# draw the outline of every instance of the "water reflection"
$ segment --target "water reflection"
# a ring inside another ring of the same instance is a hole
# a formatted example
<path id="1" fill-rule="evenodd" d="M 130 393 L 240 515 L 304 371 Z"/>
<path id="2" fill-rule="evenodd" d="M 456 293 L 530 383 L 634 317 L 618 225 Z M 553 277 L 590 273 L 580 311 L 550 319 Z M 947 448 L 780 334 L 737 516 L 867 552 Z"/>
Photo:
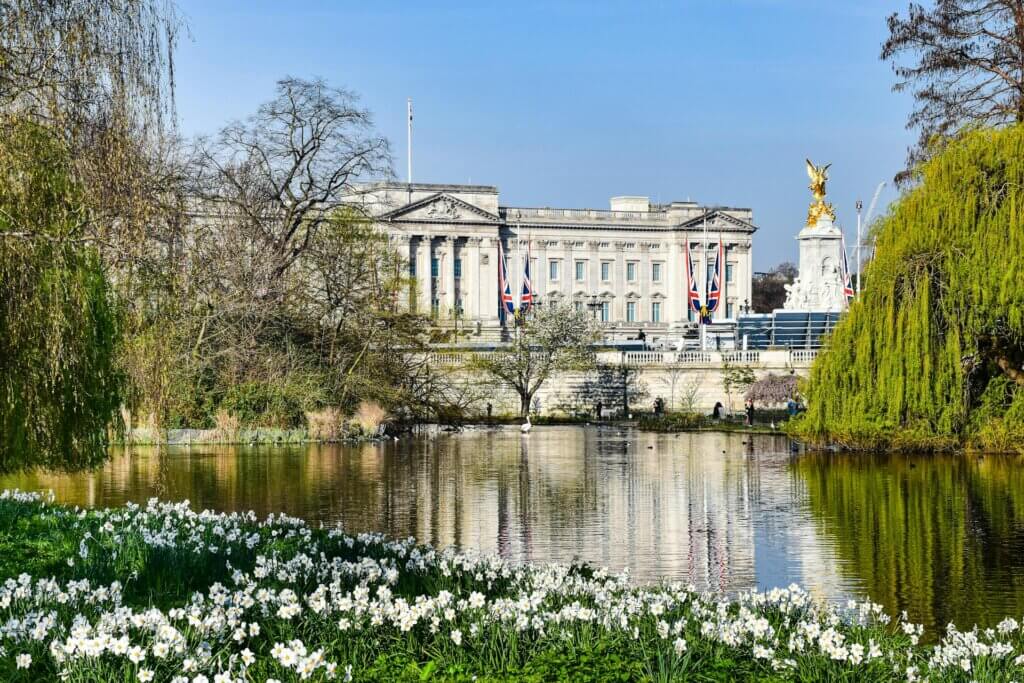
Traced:
<path id="1" fill-rule="evenodd" d="M 61 501 L 92 506 L 112 506 L 148 498 L 189 499 L 195 508 L 287 513 L 357 531 L 374 531 L 497 553 L 513 561 L 585 561 L 619 570 L 628 567 L 638 580 L 680 579 L 704 588 L 730 591 L 800 583 L 827 600 L 867 594 L 891 610 L 904 610 L 927 625 L 993 623 L 1008 613 L 1020 615 L 1024 604 L 1021 508 L 1024 503 L 1024 468 L 1011 459 L 910 459 L 857 456 L 791 456 L 785 438 L 705 433 L 678 435 L 648 434 L 610 428 L 538 427 L 526 438 L 513 429 L 484 430 L 360 446 L 142 448 L 119 452 L 99 471 L 77 475 L 23 474 L 0 479 L 0 487 L 54 490 Z"/>
<path id="2" fill-rule="evenodd" d="M 801 458 L 793 467 L 806 484 L 813 514 L 843 563 L 843 573 L 855 580 L 855 587 L 895 613 L 905 609 L 915 620 L 942 630 L 947 623 L 993 625 L 1006 615 L 1018 617 L 1024 612 L 1024 467 L 1017 456 L 893 456 L 840 454 Z"/>

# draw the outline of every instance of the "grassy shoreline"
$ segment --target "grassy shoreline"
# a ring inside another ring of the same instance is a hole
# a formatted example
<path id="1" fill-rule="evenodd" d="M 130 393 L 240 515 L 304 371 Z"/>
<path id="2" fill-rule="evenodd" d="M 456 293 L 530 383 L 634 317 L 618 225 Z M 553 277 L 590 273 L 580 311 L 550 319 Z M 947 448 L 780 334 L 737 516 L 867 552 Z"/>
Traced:
<path id="1" fill-rule="evenodd" d="M 172 681 L 176 683 L 315 680 L 396 681 L 482 681 L 859 680 L 1006 681 L 1024 679 L 1024 633 L 1013 619 L 987 631 L 948 631 L 934 647 L 920 644 L 922 628 L 884 615 L 881 606 L 858 602 L 843 608 L 819 604 L 797 587 L 725 598 L 676 584 L 637 586 L 626 577 L 583 566 L 520 566 L 491 557 L 434 548 L 368 534 L 353 537 L 282 515 L 259 521 L 254 514 L 195 513 L 186 504 L 159 503 L 95 511 L 55 505 L 34 494 L 3 492 L 0 505 L 0 681 Z"/>

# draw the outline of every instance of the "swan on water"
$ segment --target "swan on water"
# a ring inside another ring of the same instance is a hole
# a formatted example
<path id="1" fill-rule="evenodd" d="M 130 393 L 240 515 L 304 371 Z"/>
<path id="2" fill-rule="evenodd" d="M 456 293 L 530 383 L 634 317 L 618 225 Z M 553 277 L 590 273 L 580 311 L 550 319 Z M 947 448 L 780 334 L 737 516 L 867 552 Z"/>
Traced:
<path id="1" fill-rule="evenodd" d="M 532 426 L 530 419 L 528 414 L 526 420 L 520 427 L 521 433 L 525 434 L 531 430 Z"/>

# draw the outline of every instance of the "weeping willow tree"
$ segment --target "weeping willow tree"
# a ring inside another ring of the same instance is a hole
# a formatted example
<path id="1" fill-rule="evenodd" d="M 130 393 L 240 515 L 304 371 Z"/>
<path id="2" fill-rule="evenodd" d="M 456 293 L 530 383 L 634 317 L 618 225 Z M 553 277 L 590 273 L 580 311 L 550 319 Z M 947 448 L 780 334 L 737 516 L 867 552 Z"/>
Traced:
<path id="1" fill-rule="evenodd" d="M 27 121 L 0 120 L 0 403 L 0 471 L 35 465 L 70 468 L 94 465 L 105 457 L 105 434 L 119 403 L 120 380 L 116 365 L 117 316 L 97 250 L 79 238 L 89 217 L 81 186 L 75 181 L 70 155 L 64 142 L 43 126 Z M 34 239 L 11 239 L 6 236 L 23 230 L 30 225 Z"/>
<path id="2" fill-rule="evenodd" d="M 1024 151 L 1024 125 L 997 130 L 983 128 L 965 133 L 918 170 L 918 183 L 892 209 L 876 230 L 877 255 L 867 270 L 865 291 L 838 327 L 812 369 L 807 386 L 807 413 L 795 426 L 796 433 L 814 442 L 832 442 L 854 447 L 1024 449 Z"/>

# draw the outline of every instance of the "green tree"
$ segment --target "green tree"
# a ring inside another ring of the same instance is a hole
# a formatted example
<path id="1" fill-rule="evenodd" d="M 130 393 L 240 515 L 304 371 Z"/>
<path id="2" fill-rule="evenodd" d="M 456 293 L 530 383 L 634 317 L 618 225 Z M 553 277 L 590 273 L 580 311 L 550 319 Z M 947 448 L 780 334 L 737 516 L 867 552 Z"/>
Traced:
<path id="1" fill-rule="evenodd" d="M 961 136 L 920 169 L 922 182 L 902 197 L 878 226 L 876 257 L 868 267 L 867 287 L 838 326 L 812 368 L 807 387 L 807 414 L 797 422 L 799 434 L 814 442 L 837 442 L 859 447 L 952 447 L 964 445 L 987 449 L 1023 449 L 1024 440 L 1024 286 L 1024 125 L 995 130 L 977 130 Z"/>
<path id="2" fill-rule="evenodd" d="M 105 435 L 120 403 L 121 376 L 115 367 L 118 337 L 115 308 L 97 250 L 81 239 L 88 216 L 82 188 L 75 182 L 70 154 L 63 141 L 38 124 L 7 119 L 0 122 L 0 383 L 0 471 L 39 465 L 73 468 L 92 465 L 105 458 Z M 32 237 L 23 236 L 28 226 Z"/>
<path id="3" fill-rule="evenodd" d="M 741 394 L 747 390 L 755 382 L 756 378 L 754 371 L 749 365 L 735 365 L 727 362 L 723 364 L 722 377 L 722 384 L 727 396 L 728 405 L 730 413 L 734 408 L 733 399 L 733 393 Z"/>
<path id="4" fill-rule="evenodd" d="M 520 396 L 520 415 L 524 418 L 528 415 L 533 397 L 547 379 L 557 372 L 572 370 L 582 371 L 594 367 L 595 359 L 593 345 L 599 337 L 593 319 L 569 306 L 553 304 L 538 307 L 516 326 L 512 341 L 491 353 L 479 356 L 472 364 L 474 368 L 513 389 Z"/>

